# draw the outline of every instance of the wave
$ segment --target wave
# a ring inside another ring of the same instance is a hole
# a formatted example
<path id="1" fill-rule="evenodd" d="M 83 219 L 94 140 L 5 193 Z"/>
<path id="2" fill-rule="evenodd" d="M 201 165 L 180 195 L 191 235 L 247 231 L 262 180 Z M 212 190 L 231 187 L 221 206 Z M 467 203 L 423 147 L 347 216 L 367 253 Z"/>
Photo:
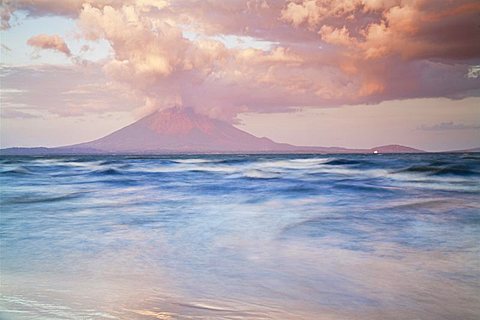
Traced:
<path id="1" fill-rule="evenodd" d="M 252 161 L 251 159 L 241 158 L 237 158 L 239 159 L 228 159 L 220 160 L 219 163 L 227 165 L 236 165 L 241 164 L 248 163 Z"/>
<path id="2" fill-rule="evenodd" d="M 190 164 L 207 163 L 218 162 L 218 160 L 208 159 L 202 159 L 194 158 L 192 159 L 173 159 L 172 161 L 176 163 L 186 164 Z"/>
<path id="3" fill-rule="evenodd" d="M 97 170 L 92 172 L 92 174 L 99 175 L 120 175 L 124 173 L 118 169 L 114 168 L 107 168 L 105 169 Z"/>
<path id="4" fill-rule="evenodd" d="M 107 170 L 111 168 L 117 169 L 126 169 L 131 167 L 133 165 L 125 163 L 124 163 L 120 161 L 116 161 L 108 160 L 109 161 L 104 161 L 99 163 L 98 165 L 101 167 L 105 167 Z"/>
<path id="5" fill-rule="evenodd" d="M 317 193 L 317 189 L 313 187 L 306 185 L 299 185 L 295 186 L 289 187 L 283 190 L 281 190 L 287 194 L 312 194 Z"/>
<path id="6" fill-rule="evenodd" d="M 281 170 L 294 170 L 311 169 L 316 167 L 320 165 L 324 162 L 323 160 L 305 161 L 295 161 L 301 159 L 296 159 L 294 160 L 290 160 L 260 161 L 255 163 L 255 167 L 264 168 L 269 168 L 267 169 L 273 168 Z"/>
<path id="7" fill-rule="evenodd" d="M 330 165 L 354 165 L 359 164 L 362 162 L 360 161 L 348 159 L 334 159 L 326 162 L 325 163 L 325 164 Z"/>
<path id="8" fill-rule="evenodd" d="M 2 174 L 11 175 L 28 175 L 33 174 L 33 172 L 25 167 L 21 166 L 20 166 L 13 169 L 7 170 L 1 172 Z"/>
<path id="9" fill-rule="evenodd" d="M 316 163 L 314 164 L 322 163 L 326 163 L 324 162 L 328 160 L 328 158 L 307 158 L 303 159 L 293 159 L 289 160 L 290 162 L 299 163 Z"/>
<path id="10" fill-rule="evenodd" d="M 480 161 L 480 156 L 470 155 L 465 155 L 461 156 L 461 159 L 468 160 L 473 160 Z"/>
<path id="11" fill-rule="evenodd" d="M 99 158 L 90 156 L 86 156 L 84 157 L 66 158 L 61 158 L 62 162 L 72 163 L 76 163 L 91 162 L 99 161 Z"/>
<path id="12" fill-rule="evenodd" d="M 467 176 L 478 175 L 480 172 L 473 170 L 470 168 L 464 165 L 454 165 L 444 168 L 440 169 L 435 175 L 456 175 Z"/>
<path id="13" fill-rule="evenodd" d="M 165 166 L 158 166 L 142 168 L 140 170 L 132 169 L 127 172 L 134 173 L 143 173 L 147 174 L 154 173 L 169 173 L 194 172 L 203 173 L 207 172 L 218 173 L 234 173 L 239 171 L 239 169 L 231 166 L 213 165 L 203 165 L 201 164 L 197 165 L 191 164 L 193 165 L 187 165 Z"/>
<path id="14" fill-rule="evenodd" d="M 369 232 L 363 229 L 363 227 L 367 219 L 353 216 L 348 217 L 330 216 L 319 216 L 311 218 L 285 226 L 280 232 L 281 237 L 294 238 L 298 237 L 319 238 L 330 239 L 335 238 L 339 240 L 342 239 L 344 240 L 339 242 L 349 242 L 350 244 L 348 249 L 359 251 L 363 251 L 368 249 L 362 242 L 368 239 Z M 343 248 L 345 244 L 337 243 Z"/>
<path id="15" fill-rule="evenodd" d="M 256 169 L 251 169 L 245 171 L 242 176 L 247 178 L 260 179 L 275 179 L 279 177 L 279 173 L 272 172 L 268 172 Z"/>
<path id="16" fill-rule="evenodd" d="M 413 165 L 406 168 L 396 171 L 396 173 L 411 173 L 422 174 L 437 176 L 447 175 L 466 176 L 470 176 L 477 175 L 480 173 L 465 165 L 450 165 L 446 166 L 442 165 L 438 166 L 434 165 Z"/>
<path id="17" fill-rule="evenodd" d="M 16 197 L 4 200 L 1 204 L 30 204 L 37 203 L 56 202 L 78 198 L 86 194 L 88 192 L 76 192 L 72 193 L 57 195 L 25 195 L 20 197 Z"/>
<path id="18" fill-rule="evenodd" d="M 12 160 L 14 159 L 1 159 L 0 162 L 0 164 L 5 165 L 16 164 L 20 164 L 25 162 L 24 160 L 16 159 Z"/>
<path id="19" fill-rule="evenodd" d="M 388 209 L 408 210 L 429 209 L 438 209 L 448 207 L 454 207 L 455 202 L 450 199 L 424 199 L 426 200 L 411 201 L 407 201 L 403 203 L 394 204 L 386 208 Z"/>
<path id="20" fill-rule="evenodd" d="M 338 183 L 334 184 L 335 188 L 362 192 L 376 192 L 374 193 L 383 192 L 390 192 L 390 193 L 394 192 L 399 189 L 394 187 L 376 185 L 363 183 L 353 182 L 340 182 L 342 183 Z"/>
<path id="21" fill-rule="evenodd" d="M 108 165 L 106 166 L 111 165 L 119 164 L 119 161 L 113 160 L 104 160 L 106 161 L 102 161 L 98 164 L 102 166 Z"/>

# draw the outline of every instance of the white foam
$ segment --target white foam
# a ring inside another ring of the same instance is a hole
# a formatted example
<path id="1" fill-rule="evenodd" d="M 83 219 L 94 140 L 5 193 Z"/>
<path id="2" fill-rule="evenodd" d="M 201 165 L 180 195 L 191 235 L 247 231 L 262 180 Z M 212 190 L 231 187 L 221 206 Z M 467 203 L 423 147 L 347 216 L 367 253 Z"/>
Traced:
<path id="1" fill-rule="evenodd" d="M 278 173 L 262 171 L 263 170 L 253 169 L 248 169 L 250 170 L 246 170 L 243 174 L 244 177 L 252 178 L 256 178 L 265 179 L 274 178 L 278 177 Z"/>

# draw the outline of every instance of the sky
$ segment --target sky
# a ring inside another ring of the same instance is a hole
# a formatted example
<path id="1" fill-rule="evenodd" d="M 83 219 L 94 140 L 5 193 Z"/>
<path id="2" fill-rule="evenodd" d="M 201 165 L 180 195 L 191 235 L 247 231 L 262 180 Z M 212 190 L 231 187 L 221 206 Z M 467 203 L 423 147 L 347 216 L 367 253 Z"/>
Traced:
<path id="1" fill-rule="evenodd" d="M 121 0 L 6 0 L 1 3 L 0 94 L 0 143 L 2 147 L 21 146 L 61 146 L 99 138 L 156 110 L 176 106 L 193 108 L 199 113 L 229 122 L 255 135 L 268 137 L 276 141 L 308 146 L 333 146 L 367 148 L 388 144 L 401 144 L 430 151 L 462 149 L 480 146 L 480 3 L 475 0 L 287 0 L 283 1 L 253 0 Z"/>

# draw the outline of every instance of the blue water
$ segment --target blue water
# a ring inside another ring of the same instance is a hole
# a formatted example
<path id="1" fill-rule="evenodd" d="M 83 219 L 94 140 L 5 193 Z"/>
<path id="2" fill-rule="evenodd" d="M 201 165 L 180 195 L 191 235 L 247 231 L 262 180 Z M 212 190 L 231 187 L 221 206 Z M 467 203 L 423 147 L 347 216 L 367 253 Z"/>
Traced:
<path id="1" fill-rule="evenodd" d="M 261 155 L 0 157 L 1 225 L 0 319 L 480 319 L 480 155 L 444 154 L 404 155 Z"/>

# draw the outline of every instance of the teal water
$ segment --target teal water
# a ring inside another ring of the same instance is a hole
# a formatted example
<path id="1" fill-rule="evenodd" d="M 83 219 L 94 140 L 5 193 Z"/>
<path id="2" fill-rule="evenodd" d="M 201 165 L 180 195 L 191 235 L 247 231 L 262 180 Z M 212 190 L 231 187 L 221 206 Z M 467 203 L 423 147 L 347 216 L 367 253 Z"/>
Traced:
<path id="1" fill-rule="evenodd" d="M 414 154 L 410 155 L 298 155 L 118 156 L 0 157 L 0 277 L 0 319 L 479 319 L 480 313 L 480 154 Z"/>

